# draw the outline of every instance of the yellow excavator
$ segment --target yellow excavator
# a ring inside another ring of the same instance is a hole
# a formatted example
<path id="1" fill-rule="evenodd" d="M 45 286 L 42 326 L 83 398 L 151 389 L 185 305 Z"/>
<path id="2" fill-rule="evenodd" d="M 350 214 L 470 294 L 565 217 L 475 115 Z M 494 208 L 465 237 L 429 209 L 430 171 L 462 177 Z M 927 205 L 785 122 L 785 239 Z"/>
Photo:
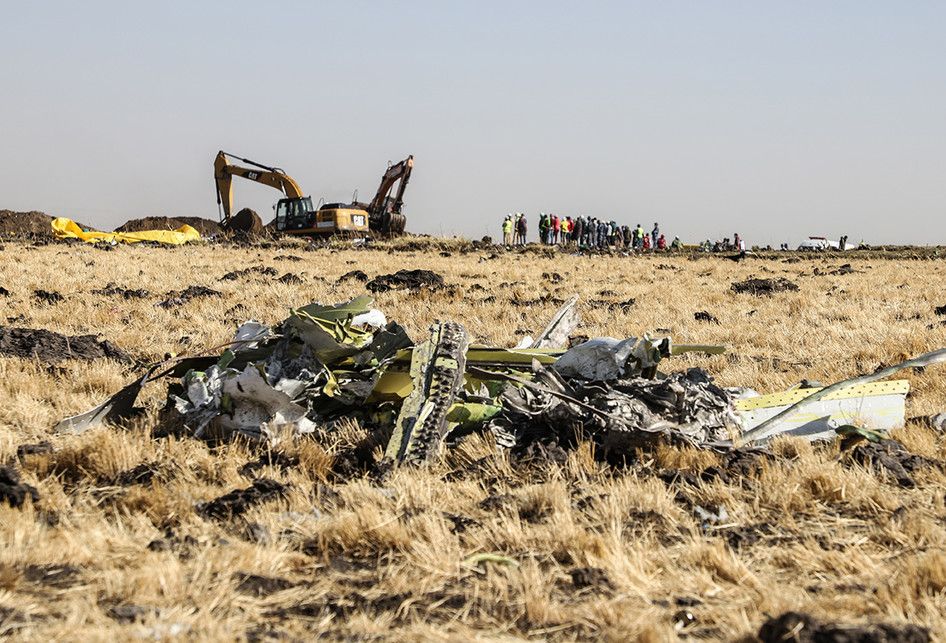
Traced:
<path id="1" fill-rule="evenodd" d="M 389 164 L 382 177 L 378 190 L 370 204 L 354 201 L 349 204 L 336 203 L 323 205 L 318 211 L 336 212 L 341 216 L 346 212 L 354 212 L 363 213 L 368 217 L 369 227 L 371 231 L 387 236 L 403 235 L 406 225 L 406 216 L 402 213 L 403 197 L 413 169 L 413 155 L 397 163 Z M 397 190 L 392 197 L 392 192 L 398 183 Z"/>
<path id="2" fill-rule="evenodd" d="M 220 151 L 215 158 L 214 171 L 218 207 L 221 211 L 222 219 L 225 224 L 230 222 L 233 202 L 232 189 L 232 177 L 237 176 L 275 188 L 286 195 L 276 203 L 275 227 L 278 231 L 294 235 L 325 236 L 340 233 L 365 233 L 369 230 L 367 213 L 351 209 L 317 210 L 313 207 L 311 197 L 306 196 L 297 182 L 283 170 Z M 249 168 L 230 163 L 231 158 L 253 166 Z"/>
<path id="3" fill-rule="evenodd" d="M 233 203 L 232 190 L 232 177 L 237 176 L 273 187 L 286 195 L 276 203 L 275 227 L 280 232 L 293 235 L 322 236 L 337 234 L 357 234 L 371 231 L 386 235 L 396 235 L 404 232 L 406 219 L 402 213 L 403 195 L 413 167 L 413 156 L 389 166 L 382 178 L 377 194 L 370 204 L 355 202 L 349 204 L 333 203 L 314 208 L 310 196 L 306 196 L 297 182 L 280 168 L 269 166 L 219 150 L 214 163 L 214 175 L 218 204 L 224 224 L 230 222 Z M 253 167 L 244 167 L 233 164 L 230 159 L 238 160 Z M 394 198 L 390 193 L 399 180 L 400 184 Z"/>

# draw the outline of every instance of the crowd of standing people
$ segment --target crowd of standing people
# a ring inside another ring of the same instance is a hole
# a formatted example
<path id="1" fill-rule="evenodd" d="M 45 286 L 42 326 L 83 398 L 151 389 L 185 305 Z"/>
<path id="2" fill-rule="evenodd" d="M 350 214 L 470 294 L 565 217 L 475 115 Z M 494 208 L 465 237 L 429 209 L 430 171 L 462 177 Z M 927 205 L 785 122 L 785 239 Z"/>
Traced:
<path id="1" fill-rule="evenodd" d="M 657 222 L 649 233 L 639 224 L 632 228 L 626 225 L 618 225 L 614 220 L 610 221 L 589 216 L 563 217 L 554 214 L 540 213 L 538 224 L 539 239 L 542 244 L 568 246 L 586 249 L 627 249 L 636 251 L 659 250 L 679 250 L 682 246 L 678 236 L 668 243 Z M 508 214 L 502 223 L 503 245 L 523 245 L 527 242 L 528 230 L 527 218 L 522 212 Z"/>

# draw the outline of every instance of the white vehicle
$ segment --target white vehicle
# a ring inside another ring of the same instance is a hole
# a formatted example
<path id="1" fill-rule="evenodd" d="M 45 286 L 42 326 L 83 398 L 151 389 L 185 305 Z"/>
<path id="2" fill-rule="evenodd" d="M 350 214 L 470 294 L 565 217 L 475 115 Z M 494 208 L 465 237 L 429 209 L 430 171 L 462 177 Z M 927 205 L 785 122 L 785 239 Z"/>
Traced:
<path id="1" fill-rule="evenodd" d="M 799 244 L 798 251 L 813 251 L 836 250 L 840 250 L 840 244 L 838 241 L 834 241 L 821 237 L 810 237 Z"/>

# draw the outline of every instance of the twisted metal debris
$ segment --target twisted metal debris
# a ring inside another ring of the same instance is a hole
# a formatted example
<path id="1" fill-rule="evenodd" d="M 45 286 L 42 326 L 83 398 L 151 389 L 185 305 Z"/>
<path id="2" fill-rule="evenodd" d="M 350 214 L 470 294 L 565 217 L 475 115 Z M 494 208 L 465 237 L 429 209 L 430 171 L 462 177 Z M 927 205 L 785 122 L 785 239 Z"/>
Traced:
<path id="1" fill-rule="evenodd" d="M 703 369 L 694 368 L 664 375 L 657 370 L 666 358 L 686 352 L 721 353 L 723 347 L 675 345 L 667 338 L 596 338 L 565 348 L 579 321 L 575 297 L 565 303 L 537 339 L 525 338 L 516 349 L 504 349 L 473 344 L 462 326 L 451 321 L 434 324 L 427 339 L 415 345 L 402 327 L 371 307 L 371 297 L 364 296 L 332 307 L 314 303 L 296 310 L 274 328 L 251 320 L 242 325 L 219 355 L 180 358 L 149 367 L 144 375 L 87 413 L 60 421 L 57 430 L 81 431 L 105 422 L 119 422 L 130 417 L 142 386 L 164 377 L 173 377 L 158 431 L 183 433 L 214 441 L 236 436 L 274 443 L 288 436 L 330 432 L 340 419 L 354 419 L 370 427 L 392 429 L 383 457 L 391 465 L 422 465 L 436 459 L 445 443 L 474 431 L 492 435 L 498 448 L 521 449 L 536 441 L 567 446 L 590 439 L 605 458 L 622 458 L 665 441 L 723 450 L 764 440 L 799 427 L 784 420 L 816 401 L 837 398 L 830 410 L 805 422 L 822 430 L 808 435 L 817 440 L 843 427 L 837 415 L 857 403 L 857 393 L 849 389 L 890 375 L 902 368 L 946 361 L 946 351 L 938 351 L 873 374 L 814 391 L 795 404 L 782 405 L 783 395 L 755 397 L 751 407 L 769 409 L 769 419 L 754 421 L 735 391 L 719 387 Z M 908 386 L 901 382 L 881 400 L 901 409 Z"/>

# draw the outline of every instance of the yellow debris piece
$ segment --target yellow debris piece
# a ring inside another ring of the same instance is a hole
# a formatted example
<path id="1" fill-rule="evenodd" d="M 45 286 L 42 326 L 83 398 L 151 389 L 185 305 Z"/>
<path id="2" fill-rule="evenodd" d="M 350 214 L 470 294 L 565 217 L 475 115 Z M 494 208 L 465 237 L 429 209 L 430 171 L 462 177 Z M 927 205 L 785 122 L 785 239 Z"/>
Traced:
<path id="1" fill-rule="evenodd" d="M 889 380 L 853 386 L 826 395 L 823 399 L 827 401 L 877 397 L 888 395 L 906 395 L 910 389 L 910 384 L 908 380 Z M 797 403 L 814 393 L 822 388 L 794 388 L 786 391 L 736 400 L 735 405 L 738 411 L 744 411 L 780 407 L 786 407 Z"/>
<path id="2" fill-rule="evenodd" d="M 103 241 L 107 243 L 135 243 L 143 241 L 148 241 L 171 245 L 180 245 L 200 239 L 200 233 L 194 228 L 188 225 L 184 225 L 174 230 L 151 230 L 135 232 L 108 232 L 84 231 L 73 221 L 67 218 L 61 217 L 55 219 L 50 223 L 57 238 L 76 238 L 91 243 Z"/>

